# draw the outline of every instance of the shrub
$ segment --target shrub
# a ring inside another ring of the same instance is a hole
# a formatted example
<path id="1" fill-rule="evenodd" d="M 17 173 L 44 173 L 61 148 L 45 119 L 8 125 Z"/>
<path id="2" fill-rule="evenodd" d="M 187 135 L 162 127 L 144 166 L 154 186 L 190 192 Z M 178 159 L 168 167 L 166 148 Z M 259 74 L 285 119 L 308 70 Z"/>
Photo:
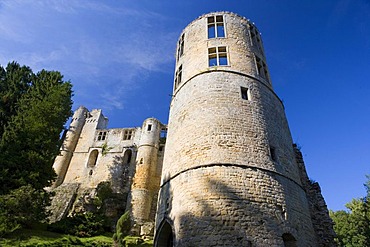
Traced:
<path id="1" fill-rule="evenodd" d="M 101 215 L 90 212 L 80 213 L 76 214 L 72 217 L 68 217 L 58 222 L 53 223 L 48 226 L 48 230 L 56 232 L 74 235 L 74 236 L 85 237 L 97 236 L 105 232 L 104 225 L 105 227 L 105 219 Z"/>
<path id="2" fill-rule="evenodd" d="M 17 229 L 29 227 L 33 224 L 44 221 L 46 219 L 47 215 L 45 208 L 50 202 L 50 198 L 48 193 L 43 190 L 39 191 L 35 189 L 30 185 L 27 185 L 11 191 L 10 190 L 10 194 L 0 195 L 0 236 L 10 233 Z"/>
<path id="3" fill-rule="evenodd" d="M 124 239 L 129 233 L 131 229 L 131 221 L 129 212 L 128 211 L 124 213 L 117 222 L 116 228 L 116 232 L 113 236 L 114 241 L 117 242 L 120 247 L 125 247 L 126 245 Z"/>

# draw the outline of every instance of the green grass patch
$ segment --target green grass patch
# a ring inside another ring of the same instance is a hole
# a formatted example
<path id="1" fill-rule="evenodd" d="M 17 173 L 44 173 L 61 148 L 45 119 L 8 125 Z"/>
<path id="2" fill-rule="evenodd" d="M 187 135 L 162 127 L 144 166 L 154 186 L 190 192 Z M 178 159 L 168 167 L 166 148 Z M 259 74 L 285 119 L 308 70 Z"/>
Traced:
<path id="1" fill-rule="evenodd" d="M 34 246 L 41 247 L 52 247 L 75 246 L 83 246 L 106 247 L 110 247 L 114 244 L 111 236 L 98 236 L 86 238 L 80 238 L 73 236 L 51 232 L 42 230 L 37 230 L 23 229 L 14 232 L 4 238 L 0 238 L 0 246 L 5 247 L 11 247 L 15 246 L 28 247 Z"/>

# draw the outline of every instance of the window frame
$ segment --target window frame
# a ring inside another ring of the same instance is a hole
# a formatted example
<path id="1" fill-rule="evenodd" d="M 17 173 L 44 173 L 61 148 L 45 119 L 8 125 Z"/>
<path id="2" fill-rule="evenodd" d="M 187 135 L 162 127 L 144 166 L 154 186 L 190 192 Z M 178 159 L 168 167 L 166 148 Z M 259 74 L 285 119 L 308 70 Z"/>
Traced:
<path id="1" fill-rule="evenodd" d="M 175 73 L 175 89 L 181 84 L 182 80 L 182 63 L 178 68 Z"/>
<path id="2" fill-rule="evenodd" d="M 262 39 L 260 34 L 258 30 L 254 25 L 250 24 L 249 25 L 248 31 L 251 43 L 253 47 L 256 47 L 259 52 L 263 55 L 264 55 L 263 45 L 262 43 Z"/>
<path id="3" fill-rule="evenodd" d="M 185 33 L 183 33 L 180 38 L 179 42 L 178 43 L 177 58 L 178 61 L 179 59 L 184 53 L 184 45 Z"/>
<path id="4" fill-rule="evenodd" d="M 270 78 L 266 63 L 265 64 L 264 60 L 259 57 L 260 56 L 255 55 L 255 60 L 257 75 L 264 79 L 269 83 L 270 83 Z"/>
<path id="5" fill-rule="evenodd" d="M 228 47 L 226 46 L 218 46 L 214 47 L 208 47 L 208 67 L 225 66 L 229 66 L 229 62 Z M 221 57 L 224 58 L 226 58 L 226 64 L 221 64 Z M 211 65 L 211 59 L 216 59 L 216 64 Z M 219 50 L 222 49 L 222 51 Z"/>
<path id="6" fill-rule="evenodd" d="M 99 131 L 97 137 L 96 136 L 96 141 L 103 141 L 107 140 L 108 132 L 109 131 Z"/>
<path id="7" fill-rule="evenodd" d="M 123 140 L 132 140 L 134 135 L 134 129 L 126 129 L 125 131 L 124 129 L 123 136 Z"/>
<path id="8" fill-rule="evenodd" d="M 225 15 L 213 15 L 207 17 L 207 37 L 208 39 L 219 38 L 226 38 L 226 34 Z M 218 26 L 222 26 L 223 28 L 223 36 L 220 36 L 219 33 Z M 214 30 L 214 37 L 210 37 L 210 28 L 213 28 Z M 222 21 L 220 21 L 216 20 L 220 17 L 222 18 Z M 211 18 L 213 18 L 213 21 L 210 21 Z"/>

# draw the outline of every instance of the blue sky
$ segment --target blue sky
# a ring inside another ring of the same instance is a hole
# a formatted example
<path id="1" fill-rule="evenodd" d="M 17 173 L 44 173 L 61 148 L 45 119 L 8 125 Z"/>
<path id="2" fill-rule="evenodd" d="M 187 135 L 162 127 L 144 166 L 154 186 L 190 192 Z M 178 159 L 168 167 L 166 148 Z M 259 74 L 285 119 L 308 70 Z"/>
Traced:
<path id="1" fill-rule="evenodd" d="M 189 0 L 185 1 L 169 0 L 158 1 L 148 0 L 132 1 L 64 0 L 0 0 L 0 63 L 3 67 L 12 60 L 31 67 L 35 72 L 43 69 L 60 71 L 74 86 L 74 110 L 81 104 L 91 109 L 101 108 L 110 121 L 109 127 L 127 127 L 140 126 L 147 117 L 155 117 L 163 122 L 167 122 L 173 80 L 175 48 L 178 37 L 184 27 L 194 19 L 205 13 L 222 10 L 234 12 L 253 20 L 261 32 L 274 89 L 284 102 L 293 138 L 302 148 L 309 176 L 319 182 L 329 208 L 335 210 L 344 209 L 344 205 L 353 198 L 365 195 L 363 184 L 366 180 L 365 175 L 370 173 L 370 4 L 368 0 L 312 1 L 262 0 L 258 1 L 240 0 L 221 1 Z"/>

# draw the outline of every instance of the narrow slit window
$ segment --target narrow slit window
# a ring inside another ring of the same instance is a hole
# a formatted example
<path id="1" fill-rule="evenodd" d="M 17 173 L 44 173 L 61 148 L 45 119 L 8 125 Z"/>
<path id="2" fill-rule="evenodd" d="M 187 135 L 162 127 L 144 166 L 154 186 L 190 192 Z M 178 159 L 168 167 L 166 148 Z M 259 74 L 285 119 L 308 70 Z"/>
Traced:
<path id="1" fill-rule="evenodd" d="M 182 35 L 179 41 L 178 45 L 177 60 L 183 55 L 184 49 L 184 42 L 185 34 L 182 34 Z"/>
<path id="2" fill-rule="evenodd" d="M 273 161 L 277 161 L 277 157 L 276 150 L 274 147 L 270 147 L 270 152 L 271 158 Z"/>
<path id="3" fill-rule="evenodd" d="M 208 38 L 225 37 L 224 20 L 223 16 L 221 15 L 217 15 L 219 16 L 212 16 L 207 18 L 208 32 Z"/>
<path id="4" fill-rule="evenodd" d="M 208 49 L 209 65 L 209 67 L 216 66 L 223 66 L 228 65 L 228 63 L 227 48 L 224 46 L 220 47 L 213 47 Z"/>
<path id="5" fill-rule="evenodd" d="M 251 99 L 250 94 L 250 90 L 248 88 L 242 87 L 241 88 L 241 95 L 242 99 L 246 100 L 250 100 Z"/>

